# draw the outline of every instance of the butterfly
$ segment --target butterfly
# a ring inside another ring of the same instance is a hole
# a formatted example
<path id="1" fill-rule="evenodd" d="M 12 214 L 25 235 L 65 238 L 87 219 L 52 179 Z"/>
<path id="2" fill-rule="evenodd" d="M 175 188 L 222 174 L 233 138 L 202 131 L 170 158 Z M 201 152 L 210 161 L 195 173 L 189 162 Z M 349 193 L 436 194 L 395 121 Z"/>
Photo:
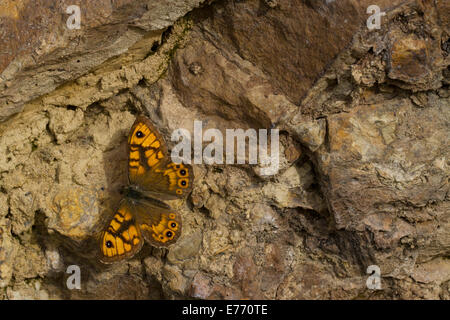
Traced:
<path id="1" fill-rule="evenodd" d="M 104 230 L 100 235 L 100 260 L 105 263 L 111 263 L 128 259 L 135 255 L 143 247 L 144 239 L 151 245 L 157 247 L 166 247 L 176 242 L 182 231 L 182 222 L 180 214 L 171 209 L 167 204 L 161 201 L 184 198 L 191 191 L 194 177 L 191 165 L 181 163 L 177 164 L 171 161 L 164 141 L 161 135 L 155 128 L 147 117 L 141 115 L 136 118 L 128 137 L 128 177 L 129 183 L 124 197 L 121 201 L 118 208 Z"/>

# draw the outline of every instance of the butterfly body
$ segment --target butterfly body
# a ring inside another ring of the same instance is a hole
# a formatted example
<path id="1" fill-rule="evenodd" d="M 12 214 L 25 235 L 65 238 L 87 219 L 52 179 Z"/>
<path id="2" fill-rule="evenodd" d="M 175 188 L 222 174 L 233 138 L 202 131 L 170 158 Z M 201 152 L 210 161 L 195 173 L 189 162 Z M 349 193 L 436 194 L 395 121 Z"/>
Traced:
<path id="1" fill-rule="evenodd" d="M 130 131 L 128 138 L 128 170 L 129 186 L 125 188 L 125 195 L 105 230 L 101 233 L 100 246 L 100 260 L 106 264 L 133 257 L 142 247 L 144 239 L 153 246 L 160 247 L 166 247 L 176 242 L 181 233 L 182 225 L 181 216 L 161 200 L 167 200 L 183 198 L 192 190 L 193 173 L 190 165 L 173 163 L 169 158 L 165 143 L 161 136 L 148 119 L 143 116 L 138 116 Z"/>
<path id="2" fill-rule="evenodd" d="M 164 208 L 169 208 L 169 206 L 165 203 L 153 197 L 144 190 L 141 190 L 139 186 L 133 185 L 129 185 L 124 188 L 124 197 L 134 204 L 145 202 L 150 202 L 155 203 L 153 204 L 157 206 L 161 206 Z"/>

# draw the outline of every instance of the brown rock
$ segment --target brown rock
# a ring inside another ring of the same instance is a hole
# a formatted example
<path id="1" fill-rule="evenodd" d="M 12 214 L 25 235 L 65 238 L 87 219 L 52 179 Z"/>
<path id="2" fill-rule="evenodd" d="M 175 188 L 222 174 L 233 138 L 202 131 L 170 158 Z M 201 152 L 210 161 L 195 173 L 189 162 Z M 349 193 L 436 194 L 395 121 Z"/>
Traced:
<path id="1" fill-rule="evenodd" d="M 278 0 L 275 9 L 256 0 L 236 2 L 223 2 L 212 8 L 210 13 L 211 17 L 204 22 L 204 34 L 212 34 L 211 38 L 215 38 L 217 42 L 222 43 L 245 59 L 251 62 L 269 75 L 273 86 L 287 96 L 290 101 L 299 104 L 306 93 L 326 67 L 351 40 L 353 35 L 365 21 L 368 16 L 366 12 L 367 7 L 373 3 L 369 1 L 322 1 Z M 404 1 L 377 1 L 382 11 L 399 4 Z"/>
<path id="2" fill-rule="evenodd" d="M 144 1 L 134 1 L 126 0 L 112 3 L 108 1 L 77 1 L 81 11 L 81 28 L 70 30 L 66 24 L 70 14 L 65 13 L 68 6 L 64 3 L 53 3 L 42 0 L 36 1 L 21 0 L 21 1 L 3 1 L 0 7 L 0 20 L 2 24 L 2 31 L 0 39 L 0 47 L 5 49 L 0 52 L 0 105 L 0 119 L 3 120 L 22 110 L 24 103 L 43 94 L 47 93 L 66 82 L 74 79 L 99 66 L 106 61 L 121 54 L 152 32 L 159 33 L 202 2 L 198 0 L 180 1 L 177 5 L 167 6 L 164 1 L 157 1 L 149 5 Z"/>
<path id="3" fill-rule="evenodd" d="M 17 248 L 18 244 L 14 240 L 10 233 L 10 227 L 6 226 L 5 220 L 0 220 L 0 268 L 0 287 L 4 288 L 8 286 L 10 281 L 13 274 L 14 263 L 15 257 L 17 253 Z"/>
<path id="4" fill-rule="evenodd" d="M 206 278 L 203 274 L 199 273 L 197 273 L 194 278 L 191 285 L 190 292 L 190 296 L 194 297 L 195 298 L 206 299 L 211 295 L 212 291 L 211 285 L 210 283 L 210 279 Z"/>
<path id="5" fill-rule="evenodd" d="M 97 196 L 94 190 L 84 190 L 80 188 L 67 188 L 60 191 L 53 199 L 53 209 L 49 215 L 50 221 L 49 219 L 48 228 L 57 231 L 61 234 L 69 237 L 75 240 L 82 240 L 89 236 L 91 236 L 96 227 L 98 227 L 100 217 Z"/>
<path id="6" fill-rule="evenodd" d="M 436 71 L 442 62 L 442 58 L 440 58 L 440 52 L 438 44 L 430 39 L 421 39 L 414 35 L 402 35 L 393 36 L 392 45 L 389 58 L 389 72 L 388 74 L 391 79 L 399 80 L 408 84 L 423 84 L 420 89 L 423 90 L 436 89 L 440 87 L 442 78 Z"/>

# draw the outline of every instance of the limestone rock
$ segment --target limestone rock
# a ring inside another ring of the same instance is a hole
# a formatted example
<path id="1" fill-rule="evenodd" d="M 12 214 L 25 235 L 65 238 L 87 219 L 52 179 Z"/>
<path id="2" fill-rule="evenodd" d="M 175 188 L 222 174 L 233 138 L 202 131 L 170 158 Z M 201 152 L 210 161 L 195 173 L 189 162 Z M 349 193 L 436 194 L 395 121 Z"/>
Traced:
<path id="1" fill-rule="evenodd" d="M 62 190 L 54 196 L 52 210 L 49 216 L 48 228 L 57 231 L 61 234 L 71 238 L 81 240 L 86 237 L 92 235 L 92 228 L 98 225 L 100 216 L 99 213 L 99 206 L 96 193 L 91 190 L 84 190 L 80 188 L 68 188 Z"/>
<path id="2" fill-rule="evenodd" d="M 0 287 L 4 288 L 8 286 L 12 276 L 13 272 L 13 263 L 18 250 L 17 249 L 18 244 L 15 242 L 10 234 L 10 230 L 5 224 L 5 220 L 2 220 L 0 228 Z"/>
<path id="3" fill-rule="evenodd" d="M 442 79 L 440 72 L 436 72 L 442 62 L 442 58 L 438 43 L 430 39 L 421 39 L 413 35 L 399 34 L 401 35 L 392 35 L 392 41 L 389 59 L 389 77 L 395 80 L 399 80 L 405 83 L 404 88 L 417 88 L 419 83 L 421 90 L 438 89 Z"/>
<path id="4" fill-rule="evenodd" d="M 198 231 L 188 236 L 184 237 L 176 247 L 168 253 L 167 257 L 168 261 L 175 264 L 178 261 L 183 261 L 188 259 L 192 259 L 194 257 L 200 252 L 200 248 L 202 241 L 202 235 L 200 231 Z"/>
<path id="5" fill-rule="evenodd" d="M 55 4 L 41 0 L 37 2 L 24 1 L 3 1 L 0 7 L 0 17 L 3 26 L 0 47 L 5 48 L 0 56 L 0 86 L 1 90 L 0 101 L 0 119 L 5 119 L 22 110 L 25 103 L 43 94 L 50 92 L 60 85 L 79 77 L 110 59 L 118 56 L 143 39 L 150 32 L 159 33 L 202 2 L 198 0 L 183 0 L 167 5 L 167 1 L 153 1 L 149 2 L 145 0 L 133 1 L 128 0 L 115 3 L 104 1 L 97 2 L 83 1 L 77 3 L 80 13 L 80 29 L 69 27 L 72 17 L 76 14 L 72 9 L 68 14 L 69 5 L 62 3 Z"/>

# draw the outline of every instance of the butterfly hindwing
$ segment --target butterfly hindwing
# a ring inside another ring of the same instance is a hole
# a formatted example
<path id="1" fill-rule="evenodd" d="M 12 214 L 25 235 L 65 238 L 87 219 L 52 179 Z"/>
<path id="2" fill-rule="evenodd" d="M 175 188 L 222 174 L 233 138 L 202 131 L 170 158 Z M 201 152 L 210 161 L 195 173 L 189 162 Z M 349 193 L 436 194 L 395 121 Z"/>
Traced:
<path id="1" fill-rule="evenodd" d="M 136 215 L 139 227 L 143 236 L 152 246 L 159 247 L 166 247 L 176 242 L 181 234 L 182 226 L 182 222 L 180 214 L 173 210 L 165 204 L 157 205 L 145 200 L 138 200 L 136 207 Z"/>
<path id="2" fill-rule="evenodd" d="M 133 257 L 142 247 L 143 240 L 140 228 L 134 213 L 136 210 L 132 202 L 127 199 L 123 199 L 120 204 L 118 209 L 114 214 L 107 227 L 102 233 L 100 239 L 100 260 L 106 263 L 110 263 Z"/>
<path id="3" fill-rule="evenodd" d="M 131 184 L 137 186 L 139 190 L 151 196 L 162 200 L 166 200 L 179 198 L 183 198 L 192 190 L 193 172 L 191 165 L 181 163 L 177 165 L 171 161 L 163 139 L 156 129 L 146 117 L 142 116 L 138 116 L 131 130 L 128 138 L 129 156 L 129 180 Z"/>

